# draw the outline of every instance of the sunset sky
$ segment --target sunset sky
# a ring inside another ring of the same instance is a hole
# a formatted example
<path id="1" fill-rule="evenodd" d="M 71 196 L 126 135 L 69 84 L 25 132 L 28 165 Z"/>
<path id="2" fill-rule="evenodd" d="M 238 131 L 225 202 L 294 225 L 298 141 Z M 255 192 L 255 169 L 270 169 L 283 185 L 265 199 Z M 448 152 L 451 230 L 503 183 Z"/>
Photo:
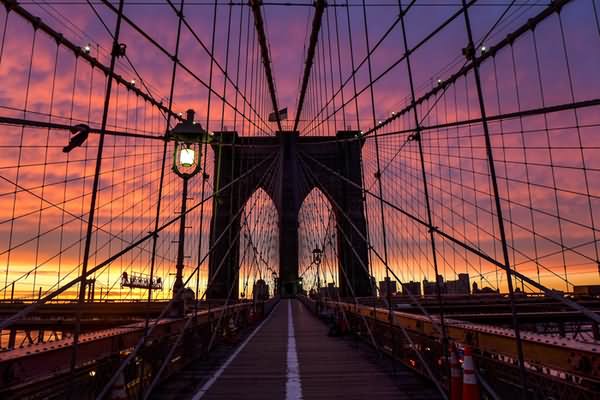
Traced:
<path id="1" fill-rule="evenodd" d="M 574 285 L 599 283 L 600 149 L 600 73 L 600 1 L 573 0 L 484 61 L 480 67 L 484 103 L 487 113 L 512 268 L 547 287 L 570 291 Z M 65 154 L 69 130 L 4 123 L 0 139 L 0 299 L 9 297 L 13 280 L 17 297 L 33 297 L 50 292 L 77 277 L 83 250 L 99 136 L 91 133 L 85 145 Z M 331 136 L 343 129 L 368 131 L 412 103 L 398 1 L 352 1 L 328 1 L 299 128 L 300 134 Z M 196 118 L 208 131 L 235 130 L 241 135 L 272 135 L 278 128 L 266 120 L 272 109 L 250 8 L 244 3 L 185 1 L 172 104 L 175 113 L 196 109 Z M 417 105 L 433 226 L 502 263 L 502 251 L 482 124 L 480 109 L 472 69 Z M 411 109 L 367 135 L 363 149 L 364 181 L 371 250 L 369 267 L 378 280 L 385 276 L 384 258 L 401 281 L 434 279 L 431 243 L 427 227 L 399 210 L 426 222 L 428 218 L 418 142 L 408 139 L 415 131 L 415 115 Z M 103 72 L 56 41 L 20 15 L 0 7 L 0 116 L 72 126 L 81 123 L 100 128 L 107 78 Z M 119 43 L 127 44 L 126 57 L 118 60 L 115 72 L 131 85 L 114 84 L 109 106 L 107 130 L 163 137 L 167 120 L 158 108 L 131 91 L 132 86 L 168 107 L 179 18 L 166 0 L 126 1 Z M 163 140 L 106 135 L 90 265 L 94 267 L 155 228 L 163 150 Z M 468 42 L 460 1 L 416 1 L 403 16 L 417 100 L 447 80 L 469 61 L 461 54 Z M 289 5 L 270 2 L 262 7 L 279 108 L 289 107 L 284 129 L 293 126 L 314 8 L 301 0 Z M 19 4 L 78 47 L 91 46 L 90 55 L 108 67 L 116 14 L 102 1 L 24 1 Z M 248 201 L 242 220 L 248 223 L 240 235 L 241 265 L 240 292 L 245 284 L 278 269 L 277 214 L 266 192 L 259 191 Z M 335 252 L 336 235 L 326 194 L 316 190 L 309 195 L 300 213 L 300 270 L 306 285 L 314 284 L 314 269 L 308 269 L 313 247 L 326 244 L 323 279 L 339 282 Z M 478 57 L 548 7 L 548 1 L 503 2 L 480 0 L 468 8 Z M 200 296 L 206 286 L 212 199 L 199 204 L 212 193 L 214 153 L 209 149 L 201 160 L 210 178 L 203 184 L 201 174 L 190 181 L 188 226 L 185 277 L 200 265 Z M 502 270 L 440 235 L 434 235 L 440 272 L 449 280 L 466 271 L 478 285 L 506 290 L 506 275 Z M 119 277 L 123 271 L 149 273 L 152 245 L 151 238 L 96 273 L 96 297 L 129 298 L 146 297 L 144 291 L 120 289 Z M 178 221 L 164 229 L 157 240 L 156 272 L 166 283 L 158 297 L 170 298 L 176 255 Z M 168 146 L 158 227 L 178 216 L 182 180 L 171 172 L 172 143 Z M 522 118 L 494 117 L 526 110 L 536 111 Z M 540 108 L 565 105 L 564 109 L 543 113 Z M 375 177 L 379 157 L 382 193 Z M 525 283 L 526 291 L 539 290 Z M 358 68 L 352 80 L 352 65 Z"/>

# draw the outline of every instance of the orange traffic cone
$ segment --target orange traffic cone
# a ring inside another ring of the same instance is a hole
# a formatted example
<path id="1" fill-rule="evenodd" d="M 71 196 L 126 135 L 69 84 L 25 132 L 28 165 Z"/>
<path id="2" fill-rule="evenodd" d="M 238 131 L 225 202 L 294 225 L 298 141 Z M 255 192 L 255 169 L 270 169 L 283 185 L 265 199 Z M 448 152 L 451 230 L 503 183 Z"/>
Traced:
<path id="1" fill-rule="evenodd" d="M 476 376 L 475 373 L 475 367 L 472 354 L 472 348 L 465 344 L 464 351 L 463 374 L 463 381 L 462 400 L 480 400 L 480 394 Z"/>
<path id="2" fill-rule="evenodd" d="M 458 358 L 456 353 L 456 349 L 454 343 L 450 343 L 449 347 L 450 357 L 450 370 L 451 374 L 450 385 L 450 400 L 462 400 L 462 387 L 463 383 L 462 372 Z"/>
<path id="3" fill-rule="evenodd" d="M 120 373 L 115 383 L 112 388 L 111 393 L 111 400 L 127 400 L 128 398 L 125 385 L 125 381 L 123 373 Z"/>

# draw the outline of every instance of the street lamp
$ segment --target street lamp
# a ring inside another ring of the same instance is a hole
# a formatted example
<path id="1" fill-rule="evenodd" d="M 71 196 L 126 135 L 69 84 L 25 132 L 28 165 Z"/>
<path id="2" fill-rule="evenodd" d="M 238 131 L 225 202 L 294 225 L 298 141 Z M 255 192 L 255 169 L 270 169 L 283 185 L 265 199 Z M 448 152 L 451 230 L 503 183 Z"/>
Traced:
<path id="1" fill-rule="evenodd" d="M 185 231 L 188 190 L 188 183 L 189 179 L 196 175 L 201 169 L 200 161 L 201 157 L 201 144 L 210 142 L 210 137 L 200 124 L 194 121 L 194 110 L 191 109 L 187 111 L 187 119 L 177 124 L 168 134 L 168 139 L 174 141 L 173 163 L 172 168 L 173 172 L 183 179 L 183 184 L 181 204 L 178 249 L 176 268 L 176 278 L 173 286 L 174 310 L 179 315 L 183 314 L 183 308 L 182 295 L 184 287 L 183 280 Z"/>
<path id="2" fill-rule="evenodd" d="M 175 141 L 174 149 L 172 170 L 179 176 L 185 179 L 188 179 L 196 175 L 201 169 L 200 163 L 201 155 L 201 145 L 210 141 L 210 137 L 200 124 L 194 121 L 194 110 L 191 109 L 187 111 L 186 120 L 177 124 L 169 133 L 169 139 Z"/>
<path id="3" fill-rule="evenodd" d="M 317 279 L 317 293 L 319 293 L 320 287 L 320 274 L 319 267 L 322 260 L 322 256 L 323 252 L 320 248 L 316 247 L 312 252 L 313 256 L 312 262 L 316 265 Z"/>
<path id="4" fill-rule="evenodd" d="M 274 286 L 273 289 L 274 296 L 277 296 L 279 293 L 279 285 L 278 276 L 276 272 L 274 271 L 272 272 L 273 286 Z"/>

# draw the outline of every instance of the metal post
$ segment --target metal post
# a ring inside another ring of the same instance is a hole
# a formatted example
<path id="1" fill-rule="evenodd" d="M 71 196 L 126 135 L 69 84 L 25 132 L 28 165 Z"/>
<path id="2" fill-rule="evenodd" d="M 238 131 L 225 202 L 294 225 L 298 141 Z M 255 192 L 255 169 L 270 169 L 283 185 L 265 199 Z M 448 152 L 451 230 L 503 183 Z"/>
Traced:
<path id="1" fill-rule="evenodd" d="M 318 262 L 316 263 L 317 281 L 317 295 L 319 295 L 320 291 L 320 272 L 319 268 L 320 266 L 320 262 Z"/>
<path id="2" fill-rule="evenodd" d="M 173 288 L 173 298 L 175 301 L 173 307 L 173 313 L 179 316 L 183 315 L 183 292 L 184 286 L 183 279 L 184 259 L 185 231 L 188 189 L 188 184 L 189 176 L 182 176 L 183 183 L 181 203 L 180 220 L 177 261 L 176 266 L 176 276 Z"/>

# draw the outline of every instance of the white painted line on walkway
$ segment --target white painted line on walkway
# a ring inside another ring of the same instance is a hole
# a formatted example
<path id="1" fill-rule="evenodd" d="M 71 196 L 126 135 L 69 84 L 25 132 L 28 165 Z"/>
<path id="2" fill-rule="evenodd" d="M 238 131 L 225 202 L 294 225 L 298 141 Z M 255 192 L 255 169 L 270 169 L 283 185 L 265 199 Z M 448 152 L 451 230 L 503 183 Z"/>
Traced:
<path id="1" fill-rule="evenodd" d="M 202 398 L 216 381 L 223 373 L 224 371 L 252 339 L 260 330 L 271 318 L 279 304 L 277 303 L 270 313 L 268 317 L 256 327 L 256 328 L 242 343 L 236 350 L 214 374 L 199 390 L 192 398 L 192 400 L 198 400 Z"/>
<path id="2" fill-rule="evenodd" d="M 302 400 L 302 392 L 299 368 L 298 357 L 296 349 L 296 342 L 294 330 L 292 307 L 292 300 L 288 300 L 288 335 L 287 358 L 287 371 L 286 394 L 286 400 Z"/>

